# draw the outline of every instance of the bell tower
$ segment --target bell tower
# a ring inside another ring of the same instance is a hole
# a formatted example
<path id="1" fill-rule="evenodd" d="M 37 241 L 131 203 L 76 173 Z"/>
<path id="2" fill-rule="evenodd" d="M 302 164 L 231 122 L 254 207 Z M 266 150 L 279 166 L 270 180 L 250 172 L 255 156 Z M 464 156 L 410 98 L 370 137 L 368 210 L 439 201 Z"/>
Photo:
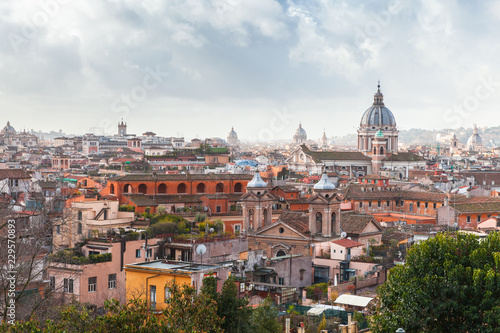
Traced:
<path id="1" fill-rule="evenodd" d="M 118 123 L 118 135 L 119 137 L 123 137 L 127 136 L 127 127 L 126 123 L 123 122 L 123 117 L 121 121 L 121 122 Z"/>
<path id="2" fill-rule="evenodd" d="M 341 201 L 335 193 L 335 186 L 329 179 L 326 173 L 323 173 L 322 177 L 314 187 L 314 195 L 308 200 L 309 206 L 309 229 L 314 236 L 314 234 L 326 237 L 333 237 L 340 234 L 340 203 Z"/>
<path id="3" fill-rule="evenodd" d="M 240 198 L 243 212 L 243 232 L 251 233 L 272 223 L 272 206 L 275 200 L 274 196 L 268 191 L 268 184 L 262 180 L 258 170 L 251 181 L 247 185 L 245 194 Z"/>
<path id="4" fill-rule="evenodd" d="M 387 152 L 387 139 L 384 138 L 384 135 L 380 129 L 375 135 L 374 139 L 372 141 L 372 170 L 373 174 L 378 175 L 382 165 L 382 161 L 385 159 Z"/>

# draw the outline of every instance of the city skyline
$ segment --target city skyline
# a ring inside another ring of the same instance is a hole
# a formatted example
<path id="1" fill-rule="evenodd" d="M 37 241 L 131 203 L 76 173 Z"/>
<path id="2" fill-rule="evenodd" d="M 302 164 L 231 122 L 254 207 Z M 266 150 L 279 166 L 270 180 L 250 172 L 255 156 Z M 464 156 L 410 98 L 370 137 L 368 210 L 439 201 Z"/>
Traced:
<path id="1" fill-rule="evenodd" d="M 228 0 L 206 4 L 194 2 L 162 3 L 148 0 L 137 4 L 123 1 L 92 4 L 54 0 L 32 6 L 28 1 L 8 1 L 0 5 L 5 42 L 0 43 L 0 94 L 5 117 L 18 129 L 57 130 L 79 135 L 92 131 L 97 134 L 116 134 L 116 123 L 123 118 L 135 134 L 152 131 L 164 136 L 207 137 L 225 137 L 233 125 L 240 139 L 291 139 L 300 121 L 311 139 L 319 138 L 325 129 L 328 137 L 355 134 L 364 111 L 371 106 L 379 78 L 387 107 L 393 112 L 400 130 L 415 128 L 435 129 L 494 125 L 496 105 L 500 102 L 497 79 L 500 75 L 494 64 L 497 47 L 493 42 L 500 18 L 500 6 L 488 1 L 473 3 L 423 1 L 417 4 L 389 1 L 378 4 L 283 1 L 254 1 L 246 3 Z"/>

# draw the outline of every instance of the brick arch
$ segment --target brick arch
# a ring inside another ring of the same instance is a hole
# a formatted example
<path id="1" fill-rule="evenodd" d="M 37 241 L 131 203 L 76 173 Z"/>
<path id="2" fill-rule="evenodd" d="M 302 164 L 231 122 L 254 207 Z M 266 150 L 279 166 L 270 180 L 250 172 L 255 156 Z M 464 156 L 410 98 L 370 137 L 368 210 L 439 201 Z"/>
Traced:
<path id="1" fill-rule="evenodd" d="M 178 194 L 187 193 L 187 187 L 185 183 L 182 183 L 178 184 L 177 188 L 177 192 Z"/>
<path id="2" fill-rule="evenodd" d="M 222 183 L 218 183 L 216 186 L 216 193 L 224 193 L 224 184 Z"/>
<path id="3" fill-rule="evenodd" d="M 115 194 L 115 189 L 114 184 L 111 184 L 110 187 L 110 194 Z"/>
<path id="4" fill-rule="evenodd" d="M 206 193 L 206 187 L 205 183 L 199 183 L 196 187 L 196 193 Z"/>
<path id="5" fill-rule="evenodd" d="M 123 193 L 131 193 L 135 192 L 133 190 L 133 188 L 131 184 L 125 184 L 123 188 Z"/>
<path id="6" fill-rule="evenodd" d="M 242 183 L 238 182 L 235 184 L 234 185 L 234 193 L 242 193 L 243 191 L 243 187 Z"/>
<path id="7" fill-rule="evenodd" d="M 167 185 L 163 183 L 162 183 L 158 185 L 157 193 L 160 194 L 166 194 L 167 192 Z"/>
<path id="8" fill-rule="evenodd" d="M 143 183 L 141 183 L 138 187 L 138 193 L 147 194 L 147 185 Z"/>

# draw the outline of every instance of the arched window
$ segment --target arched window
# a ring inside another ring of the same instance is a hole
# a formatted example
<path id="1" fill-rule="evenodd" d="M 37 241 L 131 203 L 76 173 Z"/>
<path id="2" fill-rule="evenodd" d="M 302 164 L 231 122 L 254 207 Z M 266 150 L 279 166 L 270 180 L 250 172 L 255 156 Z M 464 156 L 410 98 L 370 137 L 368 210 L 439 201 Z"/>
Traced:
<path id="1" fill-rule="evenodd" d="M 81 221 L 83 217 L 83 215 L 82 211 L 78 211 L 78 220 Z"/>
<path id="2" fill-rule="evenodd" d="M 216 186 L 216 192 L 219 193 L 223 193 L 224 191 L 224 185 L 222 183 L 218 183 Z"/>
<path id="3" fill-rule="evenodd" d="M 140 184 L 138 188 L 138 192 L 144 194 L 148 193 L 147 192 L 147 185 L 145 184 Z"/>
<path id="4" fill-rule="evenodd" d="M 374 147 L 373 150 L 373 154 L 376 155 L 377 153 L 376 147 Z"/>
<path id="5" fill-rule="evenodd" d="M 83 231 L 82 223 L 78 223 L 77 233 L 80 235 L 84 232 Z"/>
<path id="6" fill-rule="evenodd" d="M 319 212 L 317 212 L 316 215 L 316 232 L 318 233 L 322 233 L 322 214 Z"/>
<path id="7" fill-rule="evenodd" d="M 285 256 L 286 254 L 283 250 L 279 250 L 276 254 L 277 257 Z"/>
<path id="8" fill-rule="evenodd" d="M 384 153 L 384 148 L 382 147 L 380 147 L 380 155 L 383 155 Z"/>
<path id="9" fill-rule="evenodd" d="M 263 226 L 267 226 L 268 222 L 267 216 L 268 214 L 268 210 L 265 208 L 263 211 Z"/>
<path id="10" fill-rule="evenodd" d="M 331 234 L 333 235 L 335 233 L 336 229 L 336 214 L 335 212 L 331 214 Z"/>
<path id="11" fill-rule="evenodd" d="M 186 193 L 186 184 L 182 183 L 178 185 L 177 188 L 177 192 L 178 194 L 185 193 Z"/>
<path id="12" fill-rule="evenodd" d="M 234 186 L 234 191 L 235 193 L 239 193 L 243 192 L 243 188 L 242 184 L 238 182 L 238 184 L 237 182 Z"/>
<path id="13" fill-rule="evenodd" d="M 166 194 L 167 192 L 167 188 L 166 184 L 162 184 L 164 183 L 158 185 L 157 193 L 162 194 Z"/>
<path id="14" fill-rule="evenodd" d="M 253 228 L 254 226 L 254 211 L 253 209 L 249 209 L 248 214 L 248 222 L 249 228 Z"/>
<path id="15" fill-rule="evenodd" d="M 203 183 L 199 183 L 196 188 L 196 192 L 199 193 L 205 193 L 205 184 Z"/>
<path id="16" fill-rule="evenodd" d="M 115 194 L 115 191 L 114 184 L 111 184 L 110 187 L 110 194 Z"/>
<path id="17" fill-rule="evenodd" d="M 123 189 L 123 192 L 126 193 L 131 193 L 133 192 L 132 187 L 130 184 L 126 184 Z"/>

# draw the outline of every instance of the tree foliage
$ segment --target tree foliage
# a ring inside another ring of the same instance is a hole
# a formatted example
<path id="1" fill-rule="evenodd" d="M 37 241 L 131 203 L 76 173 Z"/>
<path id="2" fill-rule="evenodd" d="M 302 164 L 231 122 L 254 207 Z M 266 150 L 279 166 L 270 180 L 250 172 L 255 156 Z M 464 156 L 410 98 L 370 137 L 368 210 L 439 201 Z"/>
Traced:
<path id="1" fill-rule="evenodd" d="M 223 318 L 224 321 L 222 327 L 225 333 L 230 333 L 232 332 L 237 333 L 252 332 L 251 325 L 251 320 L 252 309 L 248 305 L 247 299 L 243 298 L 238 298 L 238 290 L 233 276 L 230 276 L 225 282 L 222 288 L 222 290 L 218 298 L 218 306 L 217 310 L 219 317 Z"/>
<path id="2" fill-rule="evenodd" d="M 269 297 L 265 299 L 264 303 L 255 309 L 252 314 L 252 322 L 253 326 L 252 331 L 256 333 L 277 333 L 283 331 L 282 325 L 276 319 L 279 311 L 270 298 Z"/>
<path id="3" fill-rule="evenodd" d="M 442 234 L 412 247 L 408 253 L 406 264 L 392 268 L 385 284 L 380 287 L 378 292 L 380 304 L 371 324 L 373 332 L 394 332 L 400 326 L 407 332 L 500 332 L 500 234 L 492 233 L 483 241 L 474 236 L 460 234 L 455 237 Z"/>
<path id="4" fill-rule="evenodd" d="M 134 332 L 195 333 L 249 332 L 266 333 L 277 333 L 283 331 L 276 318 L 278 311 L 269 298 L 259 307 L 254 310 L 248 306 L 248 301 L 243 298 L 238 298 L 237 286 L 231 277 L 225 283 L 221 293 L 217 293 L 217 280 L 213 277 L 204 278 L 204 284 L 202 290 L 198 294 L 195 288 L 189 285 L 178 285 L 172 281 L 166 284 L 170 294 L 166 302 L 166 309 L 159 313 L 153 311 L 145 300 L 137 299 L 126 305 L 119 304 L 118 300 L 110 300 L 105 303 L 106 314 L 98 316 L 80 303 L 58 308 L 58 313 L 53 319 L 42 321 L 33 318 L 28 321 L 18 321 L 15 325 L 11 325 L 6 322 L 0 325 L 0 333 L 34 332 L 43 333 L 47 332 L 63 333 L 106 332 L 130 333 Z"/>

